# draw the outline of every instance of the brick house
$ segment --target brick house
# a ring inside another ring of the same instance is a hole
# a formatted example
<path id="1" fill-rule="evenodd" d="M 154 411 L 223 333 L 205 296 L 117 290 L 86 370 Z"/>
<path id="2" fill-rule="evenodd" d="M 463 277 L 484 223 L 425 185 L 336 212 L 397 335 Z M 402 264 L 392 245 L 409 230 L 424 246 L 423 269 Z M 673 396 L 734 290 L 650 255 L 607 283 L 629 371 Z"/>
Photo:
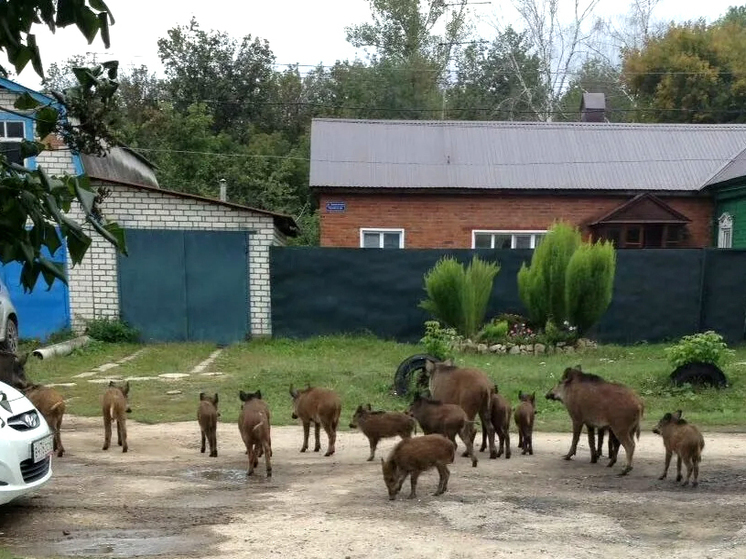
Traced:
<path id="1" fill-rule="evenodd" d="M 746 164 L 739 159 L 746 146 L 746 125 L 613 124 L 604 122 L 598 98 L 585 96 L 583 122 L 568 123 L 314 119 L 312 123 L 310 185 L 319 200 L 322 246 L 380 248 L 534 248 L 554 220 L 565 220 L 580 227 L 586 237 L 612 239 L 619 248 L 708 247 L 721 240 L 720 246 L 729 247 L 716 211 L 716 193 L 725 179 L 741 184 L 746 220 Z M 741 241 L 746 245 L 746 228 Z"/>
<path id="2" fill-rule="evenodd" d="M 271 336 L 269 251 L 271 246 L 283 245 L 288 237 L 297 235 L 297 226 L 292 217 L 215 199 L 162 189 L 156 179 L 154 165 L 127 147 L 115 147 L 105 158 L 74 154 L 56 138 L 44 139 L 52 149 L 21 162 L 18 141 L 34 139 L 34 120 L 13 108 L 16 97 L 26 91 L 43 103 L 55 103 L 52 99 L 0 77 L 0 150 L 11 159 L 32 168 L 40 165 L 51 175 L 87 173 L 94 188 L 104 187 L 108 192 L 100 208 L 107 218 L 125 228 L 129 256 L 118 255 L 112 246 L 86 226 L 92 242 L 83 261 L 74 267 L 68 266 L 68 287 L 55 281 L 51 297 L 40 284 L 32 294 L 23 294 L 18 284 L 19 268 L 14 262 L 0 268 L 19 310 L 21 337 L 43 337 L 65 326 L 81 331 L 86 320 L 103 317 L 121 317 L 140 329 L 146 340 L 206 340 L 226 343 L 252 336 Z M 75 203 L 69 215 L 80 223 L 84 220 L 79 206 Z M 68 265 L 69 253 L 58 250 L 53 258 Z"/>

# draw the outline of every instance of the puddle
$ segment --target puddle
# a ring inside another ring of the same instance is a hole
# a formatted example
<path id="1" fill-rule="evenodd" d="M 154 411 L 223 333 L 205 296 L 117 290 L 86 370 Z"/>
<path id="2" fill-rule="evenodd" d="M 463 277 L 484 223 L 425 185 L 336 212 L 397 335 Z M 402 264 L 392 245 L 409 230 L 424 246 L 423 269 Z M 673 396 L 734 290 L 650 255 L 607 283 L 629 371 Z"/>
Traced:
<path id="1" fill-rule="evenodd" d="M 185 476 L 193 479 L 204 480 L 219 482 L 240 482 L 245 484 L 247 479 L 246 470 L 244 469 L 190 469 L 185 472 Z"/>
<path id="2" fill-rule="evenodd" d="M 53 555 L 61 555 L 75 557 L 134 557 L 168 555 L 189 555 L 204 545 L 204 538 L 186 534 L 174 535 L 165 535 L 156 531 L 126 531 L 92 533 L 88 532 L 79 537 L 73 535 L 67 539 L 51 544 Z"/>

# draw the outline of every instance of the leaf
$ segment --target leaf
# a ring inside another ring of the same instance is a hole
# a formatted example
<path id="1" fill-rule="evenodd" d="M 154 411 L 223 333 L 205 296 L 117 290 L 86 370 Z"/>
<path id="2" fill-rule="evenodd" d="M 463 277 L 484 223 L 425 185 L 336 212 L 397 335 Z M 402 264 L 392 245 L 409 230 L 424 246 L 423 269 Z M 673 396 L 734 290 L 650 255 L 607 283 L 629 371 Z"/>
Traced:
<path id="1" fill-rule="evenodd" d="M 57 230 L 53 224 L 46 221 L 44 231 L 44 243 L 47 247 L 50 253 L 53 257 L 56 252 L 62 245 L 62 243 L 59 237 Z"/>
<path id="2" fill-rule="evenodd" d="M 38 266 L 32 265 L 34 264 L 24 263 L 21 274 L 21 283 L 24 289 L 24 293 L 32 291 L 35 285 L 40 271 Z"/>
<path id="3" fill-rule="evenodd" d="M 75 23 L 76 17 L 76 13 L 75 13 L 77 1 L 75 0 L 59 0 L 57 4 L 57 15 L 55 23 L 57 27 L 65 27 L 71 24 Z"/>
<path id="4" fill-rule="evenodd" d="M 91 239 L 87 236 L 78 223 L 74 222 L 66 216 L 63 216 L 63 223 L 66 234 L 64 235 L 67 241 L 67 247 L 70 254 L 73 265 L 79 264 L 82 260 L 91 243 Z"/>
<path id="5" fill-rule="evenodd" d="M 42 143 L 37 141 L 31 142 L 25 140 L 21 142 L 20 151 L 21 157 L 25 158 L 34 157 L 38 155 L 44 150 L 46 146 Z"/>
<path id="6" fill-rule="evenodd" d="M 57 110 L 49 106 L 47 106 L 37 111 L 36 115 L 37 123 L 36 121 L 37 133 L 40 138 L 44 138 L 52 132 L 53 132 L 57 124 L 59 118 L 59 114 Z"/>
<path id="7" fill-rule="evenodd" d="M 29 48 L 23 45 L 14 51 L 13 56 L 9 56 L 10 61 L 14 65 L 16 74 L 20 74 L 25 67 L 27 63 L 31 60 L 33 54 Z"/>
<path id="8" fill-rule="evenodd" d="M 59 262 L 54 262 L 42 257 L 40 257 L 38 261 L 41 272 L 48 286 L 47 290 L 50 291 L 55 279 L 60 279 L 63 283 L 67 283 L 64 265 Z"/>
<path id="9" fill-rule="evenodd" d="M 14 104 L 14 107 L 19 110 L 30 110 L 38 107 L 42 104 L 32 97 L 27 91 L 18 96 Z"/>
<path id="10" fill-rule="evenodd" d="M 31 59 L 32 65 L 34 69 L 39 76 L 43 78 L 44 76 L 43 66 L 41 61 L 41 57 L 38 46 L 36 40 L 35 35 L 31 34 L 27 34 L 27 44 L 31 54 Z"/>
<path id="11" fill-rule="evenodd" d="M 102 40 L 106 48 L 110 48 L 110 39 L 108 22 L 107 13 L 99 13 L 97 16 Z"/>
<path id="12" fill-rule="evenodd" d="M 91 44 L 95 38 L 96 35 L 99 30 L 99 21 L 97 16 L 91 9 L 86 6 L 78 7 L 76 22 L 75 22 L 78 28 L 85 37 L 89 44 Z"/>

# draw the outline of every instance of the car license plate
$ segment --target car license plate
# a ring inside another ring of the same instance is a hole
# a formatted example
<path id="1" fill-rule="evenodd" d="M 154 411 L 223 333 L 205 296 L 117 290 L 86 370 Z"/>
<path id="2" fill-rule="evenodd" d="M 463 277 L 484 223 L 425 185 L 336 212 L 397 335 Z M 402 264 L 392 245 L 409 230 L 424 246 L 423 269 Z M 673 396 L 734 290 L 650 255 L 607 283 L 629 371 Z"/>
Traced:
<path id="1" fill-rule="evenodd" d="M 50 434 L 36 441 L 32 442 L 32 450 L 34 463 L 41 461 L 53 452 L 53 435 Z"/>

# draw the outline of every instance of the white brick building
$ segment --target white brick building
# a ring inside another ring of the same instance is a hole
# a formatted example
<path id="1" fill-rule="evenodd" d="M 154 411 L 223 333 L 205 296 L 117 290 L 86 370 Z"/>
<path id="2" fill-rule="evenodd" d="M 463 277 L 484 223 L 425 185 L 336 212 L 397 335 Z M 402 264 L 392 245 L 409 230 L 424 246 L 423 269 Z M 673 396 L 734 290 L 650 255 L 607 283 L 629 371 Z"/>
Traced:
<path id="1" fill-rule="evenodd" d="M 184 231 L 193 236 L 203 232 L 225 232 L 227 237 L 240 239 L 243 232 L 248 244 L 245 258 L 236 249 L 226 254 L 226 266 L 234 271 L 242 265 L 237 259 L 246 258 L 243 280 L 235 282 L 235 288 L 245 290 L 246 336 L 271 336 L 271 310 L 269 254 L 270 246 L 284 244 L 287 236 L 296 234 L 297 226 L 291 217 L 218 200 L 163 189 L 158 186 L 152 165 L 129 149 L 116 148 L 105 158 L 75 155 L 64 147 L 39 154 L 35 162 L 26 161 L 27 166 L 41 165 L 49 175 L 87 173 L 94 187 L 105 186 L 110 192 L 100 207 L 106 219 L 117 222 L 132 238 L 149 232 L 163 236 L 154 238 L 172 239 L 168 232 Z M 196 290 L 194 298 L 200 300 L 214 312 L 226 312 L 213 309 L 223 298 L 221 293 L 208 293 L 212 283 L 229 299 L 234 288 L 230 277 L 223 278 L 222 288 L 211 279 L 224 267 L 219 264 L 212 270 L 202 270 L 199 261 L 204 257 L 210 257 L 209 239 L 220 239 L 216 236 L 197 238 L 199 248 L 193 249 L 191 271 L 175 270 L 171 267 L 160 270 L 153 267 L 152 261 L 161 254 L 167 259 L 175 251 L 145 243 L 127 257 L 118 256 L 113 246 L 96 234 L 88 223 L 85 227 L 93 241 L 82 263 L 70 268 L 68 256 L 69 294 L 69 321 L 75 330 L 81 330 L 88 319 L 104 317 L 148 316 L 138 297 L 151 301 L 150 306 L 167 305 L 156 315 L 169 314 L 171 321 L 180 322 L 179 294 L 174 295 L 176 303 L 168 305 L 157 291 L 161 283 L 168 283 L 174 275 L 183 274 L 193 284 L 185 288 L 182 299 L 187 300 L 190 309 L 186 321 L 203 316 L 212 321 L 191 299 L 190 289 Z M 25 88 L 7 80 L 0 79 L 0 117 L 7 122 L 24 122 L 24 135 L 29 139 L 34 122 L 2 109 L 12 109 L 16 96 Z M 194 328 L 184 326 L 182 339 L 209 339 L 210 333 L 189 334 Z M 79 206 L 75 205 L 70 215 L 81 224 L 83 219 Z M 123 267 L 131 280 L 127 290 L 122 285 Z M 139 262 L 143 263 L 142 277 L 137 267 Z"/>

